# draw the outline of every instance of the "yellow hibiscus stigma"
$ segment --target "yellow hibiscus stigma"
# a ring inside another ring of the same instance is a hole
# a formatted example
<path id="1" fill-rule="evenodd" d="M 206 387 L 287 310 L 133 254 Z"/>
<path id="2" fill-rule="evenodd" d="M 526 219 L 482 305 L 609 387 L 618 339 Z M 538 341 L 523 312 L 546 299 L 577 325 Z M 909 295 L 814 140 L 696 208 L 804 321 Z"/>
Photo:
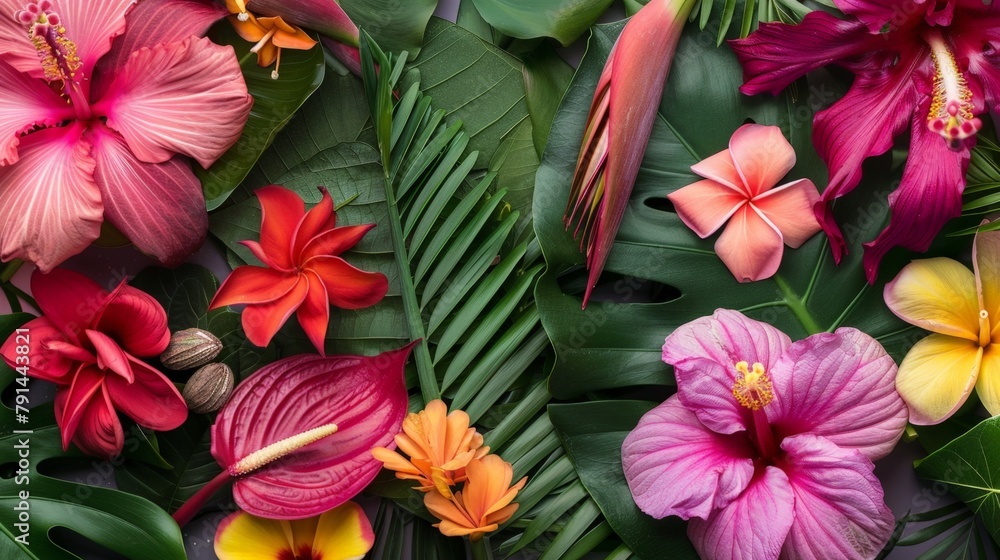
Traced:
<path id="1" fill-rule="evenodd" d="M 754 411 L 759 410 L 769 404 L 773 399 L 774 395 L 771 381 L 762 364 L 755 362 L 751 368 L 745 360 L 734 365 L 737 373 L 732 391 L 735 398 L 742 406 Z"/>

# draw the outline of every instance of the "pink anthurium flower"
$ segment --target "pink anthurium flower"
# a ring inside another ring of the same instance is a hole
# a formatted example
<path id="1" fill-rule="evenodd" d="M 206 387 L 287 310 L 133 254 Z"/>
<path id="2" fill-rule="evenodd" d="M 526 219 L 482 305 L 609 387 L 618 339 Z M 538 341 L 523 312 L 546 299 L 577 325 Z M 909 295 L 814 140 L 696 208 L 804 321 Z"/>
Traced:
<path id="1" fill-rule="evenodd" d="M 564 218 L 567 229 L 575 222 L 574 238 L 579 238 L 586 253 L 588 276 L 583 302 L 585 308 L 604 267 L 619 227 L 648 143 L 672 60 L 684 26 L 696 0 L 651 0 L 627 23 L 611 52 L 597 86 L 590 110 Z"/>
<path id="2" fill-rule="evenodd" d="M 810 180 L 802 179 L 774 188 L 777 183 L 794 166 L 796 158 L 793 149 L 776 126 L 745 124 L 732 135 L 728 150 L 720 152 L 692 166 L 692 170 L 704 179 L 667 195 L 681 220 L 704 239 L 728 222 L 715 247 L 717 253 L 736 278 L 742 282 L 754 281 L 770 277 L 778 270 L 783 252 L 783 243 L 796 249 L 821 229 L 812 212 L 812 207 L 819 199 L 818 191 Z"/>
<path id="3" fill-rule="evenodd" d="M 177 264 L 201 244 L 208 229 L 201 187 L 184 155 L 207 167 L 238 140 L 252 104 L 232 49 L 195 36 L 217 12 L 186 0 L 151 0 L 142 3 L 144 16 L 153 22 L 168 21 L 152 33 L 147 21 L 132 28 L 126 15 L 136 0 L 42 0 L 35 2 L 0 0 L 0 144 L 0 260 L 23 258 L 48 271 L 95 240 L 105 218 L 145 252 L 168 264 Z M 185 20 L 184 29 L 170 22 L 170 17 Z"/>
<path id="4" fill-rule="evenodd" d="M 636 428 L 625 439 L 622 450 L 625 475 L 639 509 L 656 518 L 674 515 L 690 520 L 687 534 L 704 560 L 727 559 L 827 558 L 872 559 L 893 533 L 894 520 L 871 462 L 888 454 L 906 427 L 907 409 L 894 388 L 895 364 L 876 340 L 855 329 L 843 328 L 795 342 L 773 327 L 728 310 L 718 310 L 713 314 L 678 327 L 664 342 L 663 360 L 673 365 L 679 392 L 643 416 Z"/>
<path id="5" fill-rule="evenodd" d="M 286 188 L 273 185 L 255 191 L 262 208 L 261 235 L 260 242 L 242 241 L 265 266 L 243 266 L 236 268 L 219 289 L 210 305 L 210 309 L 237 304 L 247 304 L 242 316 L 242 323 L 248 339 L 258 346 L 265 347 L 294 311 L 301 326 L 319 353 L 325 355 L 325 337 L 329 321 L 330 305 L 346 309 L 357 309 L 374 305 L 384 297 L 388 289 L 388 280 L 384 274 L 362 271 L 347 263 L 340 255 L 358 243 L 375 224 L 337 227 L 333 202 L 325 188 L 321 187 L 322 200 L 307 213 L 301 196 Z"/>
<path id="6" fill-rule="evenodd" d="M 883 290 L 887 306 L 903 320 L 933 333 L 913 345 L 900 365 L 895 386 L 910 409 L 910 422 L 918 425 L 937 424 L 952 416 L 966 401 L 974 388 L 990 415 L 1000 415 L 1000 231 L 977 233 L 974 243 L 972 272 L 960 262 L 946 258 L 921 259 L 908 264 Z"/>
<path id="7" fill-rule="evenodd" d="M 846 68 L 856 75 L 848 94 L 814 118 L 813 142 L 830 169 L 830 181 L 815 209 L 818 219 L 830 237 L 835 258 L 839 261 L 847 246 L 832 215 L 829 203 L 855 189 L 861 178 L 863 160 L 890 150 L 897 135 L 910 132 L 909 153 L 900 185 L 890 196 L 891 221 L 875 240 L 865 244 L 864 261 L 869 282 L 874 281 L 881 258 L 896 245 L 924 252 L 945 223 L 961 213 L 961 198 L 972 145 L 981 126 L 979 115 L 1000 108 L 1000 58 L 997 53 L 1000 6 L 995 2 L 956 0 L 833 0 L 836 6 L 851 17 L 843 21 L 821 10 L 807 14 L 799 26 L 767 22 L 747 38 L 729 43 L 743 64 L 745 81 L 742 93 L 778 92 L 807 72 L 832 63 Z"/>
<path id="8" fill-rule="evenodd" d="M 152 296 L 123 283 L 109 293 L 81 274 L 57 268 L 47 275 L 36 270 L 31 279 L 31 290 L 44 316 L 25 323 L 23 335 L 13 334 L 0 348 L 4 360 L 13 368 L 25 366 L 29 376 L 56 383 L 55 416 L 61 432 L 63 449 L 67 449 L 71 440 L 86 454 L 110 459 L 121 453 L 124 442 L 123 428 L 115 411 L 123 412 L 143 427 L 164 431 L 179 427 L 187 418 L 187 407 L 180 393 L 163 374 L 139 359 L 157 356 L 167 347 L 170 338 L 165 311 Z"/>
<path id="9" fill-rule="evenodd" d="M 374 357 L 301 355 L 279 360 L 255 372 L 238 386 L 212 426 L 211 453 L 224 471 L 173 514 L 176 521 L 183 526 L 218 489 L 231 481 L 236 505 L 252 515 L 274 519 L 301 519 L 318 515 L 353 498 L 375 477 L 383 464 L 371 455 L 373 447 L 395 448 L 394 436 L 399 432 L 409 404 L 404 379 L 404 366 L 414 343 Z"/>
<path id="10" fill-rule="evenodd" d="M 374 545 L 375 536 L 370 523 L 362 508 L 354 502 L 347 502 L 316 517 L 293 521 L 268 519 L 254 516 L 240 510 L 223 519 L 217 529 L 214 541 L 215 553 L 219 560 L 356 560 L 362 558 Z"/>

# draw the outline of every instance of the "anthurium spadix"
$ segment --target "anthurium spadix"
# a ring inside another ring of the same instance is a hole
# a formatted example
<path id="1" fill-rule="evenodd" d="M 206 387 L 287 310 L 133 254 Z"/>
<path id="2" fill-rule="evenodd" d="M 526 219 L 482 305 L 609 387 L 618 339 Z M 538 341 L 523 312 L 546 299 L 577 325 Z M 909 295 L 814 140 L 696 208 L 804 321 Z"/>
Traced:
<path id="1" fill-rule="evenodd" d="M 206 236 L 208 223 L 201 186 L 187 157 L 207 168 L 239 139 L 252 103 L 233 50 L 199 37 L 219 12 L 190 0 L 150 0 L 137 6 L 135 0 L 0 0 L 0 170 L 0 260 L 25 258 L 47 272 L 97 239 L 104 218 L 119 229 L 141 250 L 168 264 L 177 264 L 197 248 Z M 126 17 L 133 8 L 143 13 L 143 18 Z"/>
<path id="2" fill-rule="evenodd" d="M 402 371 L 413 344 L 375 356 L 333 356 L 301 355 L 279 360 L 254 373 L 239 385 L 213 424 L 211 453 L 224 471 L 173 514 L 176 521 L 183 526 L 219 488 L 232 481 L 234 502 L 243 510 L 255 516 L 276 519 L 300 519 L 315 516 L 350 500 L 374 478 L 383 465 L 370 452 L 375 447 L 395 448 L 394 436 L 399 432 L 409 404 Z"/>
<path id="3" fill-rule="evenodd" d="M 652 0 L 631 18 L 616 41 L 600 78 L 590 110 L 564 219 L 567 229 L 575 224 L 574 237 L 579 239 L 587 257 L 588 280 L 583 302 L 585 307 L 605 265 L 641 164 L 659 105 L 670 66 L 686 20 L 696 0 Z"/>

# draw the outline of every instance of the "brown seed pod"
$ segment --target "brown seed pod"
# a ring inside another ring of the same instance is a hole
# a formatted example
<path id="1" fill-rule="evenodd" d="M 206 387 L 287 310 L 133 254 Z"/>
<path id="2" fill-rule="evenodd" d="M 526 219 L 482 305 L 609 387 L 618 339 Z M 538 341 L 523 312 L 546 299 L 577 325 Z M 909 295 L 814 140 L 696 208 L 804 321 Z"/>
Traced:
<path id="1" fill-rule="evenodd" d="M 173 333 L 168 347 L 160 356 L 161 363 L 168 369 L 175 370 L 185 370 L 199 367 L 209 362 L 217 356 L 222 351 L 222 342 L 212 333 L 196 328 L 192 328 Z"/>
<path id="2" fill-rule="evenodd" d="M 195 413 L 203 414 L 219 410 L 228 400 L 234 388 L 235 380 L 233 372 L 227 365 L 220 363 L 211 363 L 200 368 L 190 378 L 184 388 L 182 394 L 189 410 Z"/>

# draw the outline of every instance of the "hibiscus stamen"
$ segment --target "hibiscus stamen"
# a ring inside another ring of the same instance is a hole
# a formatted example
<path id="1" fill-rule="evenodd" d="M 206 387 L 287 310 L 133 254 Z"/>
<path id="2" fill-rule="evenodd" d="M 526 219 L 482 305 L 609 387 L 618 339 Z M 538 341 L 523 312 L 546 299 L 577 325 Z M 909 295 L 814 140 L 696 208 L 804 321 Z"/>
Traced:
<path id="1" fill-rule="evenodd" d="M 326 424 L 278 441 L 248 455 L 229 467 L 228 471 L 231 476 L 240 476 L 258 469 L 299 449 L 335 433 L 338 429 L 337 424 Z"/>
<path id="2" fill-rule="evenodd" d="M 754 411 L 759 410 L 771 402 L 774 396 L 771 382 L 762 364 L 754 362 L 752 371 L 746 361 L 742 361 L 735 364 L 737 375 L 732 390 L 734 396 L 741 405 Z"/>
<path id="3" fill-rule="evenodd" d="M 933 84 L 932 101 L 928 111 L 927 120 L 929 129 L 945 138 L 952 150 L 961 147 L 961 141 L 974 135 L 982 128 L 982 121 L 974 115 L 973 95 L 949 45 L 938 31 L 933 30 L 925 33 L 923 37 L 931 49 L 931 55 L 935 69 Z"/>

